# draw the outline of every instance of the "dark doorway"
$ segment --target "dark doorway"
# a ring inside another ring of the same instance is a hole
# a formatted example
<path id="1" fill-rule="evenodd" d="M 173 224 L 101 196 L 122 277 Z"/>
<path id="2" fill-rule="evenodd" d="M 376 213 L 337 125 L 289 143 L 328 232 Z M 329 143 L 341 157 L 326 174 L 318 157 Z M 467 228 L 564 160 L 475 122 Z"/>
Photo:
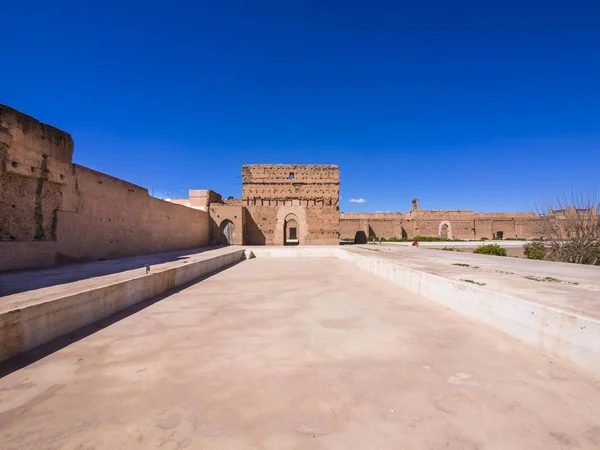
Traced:
<path id="1" fill-rule="evenodd" d="M 357 231 L 355 235 L 354 242 L 356 244 L 366 244 L 367 242 L 367 236 L 365 232 L 363 231 Z"/>
<path id="2" fill-rule="evenodd" d="M 291 214 L 286 217 L 284 224 L 284 245 L 299 245 L 298 230 L 298 222 L 296 216 Z"/>

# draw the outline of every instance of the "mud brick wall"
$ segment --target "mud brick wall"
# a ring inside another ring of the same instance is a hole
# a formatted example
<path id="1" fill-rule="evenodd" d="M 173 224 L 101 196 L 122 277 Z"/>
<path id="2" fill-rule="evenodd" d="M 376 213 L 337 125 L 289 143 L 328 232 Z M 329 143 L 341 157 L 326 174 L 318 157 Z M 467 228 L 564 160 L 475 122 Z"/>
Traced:
<path id="1" fill-rule="evenodd" d="M 151 197 L 146 189 L 111 176 L 72 163 L 74 144 L 70 135 L 6 106 L 0 105 L 0 271 L 47 266 L 62 263 L 104 259 L 197 247 L 209 244 L 209 224 L 208 213 L 177 205 Z"/>
<path id="2" fill-rule="evenodd" d="M 446 227 L 449 238 L 469 240 L 485 238 L 490 239 L 496 237 L 500 231 L 504 238 L 539 238 L 538 224 L 540 219 L 533 213 L 490 213 L 480 214 L 467 210 L 423 210 L 413 209 L 405 214 L 395 213 L 343 213 L 340 217 L 340 228 L 342 238 L 354 238 L 357 232 L 362 231 L 368 236 L 406 238 L 413 238 L 418 236 L 431 237 L 438 237 L 442 235 L 442 229 Z"/>
<path id="3" fill-rule="evenodd" d="M 339 167 L 331 165 L 247 165 L 242 167 L 242 204 L 246 207 L 247 213 L 245 221 L 245 242 L 250 245 L 282 245 L 284 241 L 283 233 L 286 220 L 293 218 L 297 222 L 300 245 L 336 245 L 339 241 L 340 224 L 339 217 Z"/>
<path id="4" fill-rule="evenodd" d="M 340 217 L 340 230 L 342 238 L 355 238 L 357 232 L 364 232 L 367 237 L 371 236 L 389 238 L 395 237 L 400 238 L 407 234 L 403 227 L 404 222 L 402 213 L 342 213 Z"/>
<path id="5" fill-rule="evenodd" d="M 210 217 L 210 245 L 216 245 L 223 244 L 219 238 L 220 235 L 226 221 L 231 221 L 234 227 L 235 239 L 232 244 L 237 245 L 244 245 L 245 212 L 243 207 L 223 204 L 214 203 L 210 205 L 209 213 Z"/>

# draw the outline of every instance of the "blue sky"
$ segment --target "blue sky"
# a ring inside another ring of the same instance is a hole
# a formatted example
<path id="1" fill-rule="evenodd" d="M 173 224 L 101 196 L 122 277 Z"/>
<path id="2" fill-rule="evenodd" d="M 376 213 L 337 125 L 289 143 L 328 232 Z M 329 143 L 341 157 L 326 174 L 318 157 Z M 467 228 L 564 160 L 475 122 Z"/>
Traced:
<path id="1" fill-rule="evenodd" d="M 71 133 L 76 141 L 74 161 L 155 190 L 156 195 L 183 196 L 189 188 L 211 188 L 225 195 L 241 195 L 241 165 L 255 163 L 339 164 L 342 172 L 342 211 L 407 211 L 412 198 L 419 197 L 423 209 L 462 208 L 485 212 L 527 210 L 540 198 L 578 188 L 597 188 L 600 170 L 600 1 L 405 2 L 311 1 L 105 1 L 101 2 L 63 1 L 10 2 L 2 7 L 2 69 L 0 73 L 0 101 Z M 349 202 L 362 197 L 364 203 Z"/>

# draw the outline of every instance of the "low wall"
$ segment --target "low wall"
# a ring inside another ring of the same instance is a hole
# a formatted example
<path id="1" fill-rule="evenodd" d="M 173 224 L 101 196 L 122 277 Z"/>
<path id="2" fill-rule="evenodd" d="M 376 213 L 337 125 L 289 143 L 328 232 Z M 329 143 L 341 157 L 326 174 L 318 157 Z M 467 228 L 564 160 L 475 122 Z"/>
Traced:
<path id="1" fill-rule="evenodd" d="M 338 253 L 339 247 L 329 246 L 316 246 L 306 247 L 298 246 L 276 247 L 259 247 L 245 247 L 245 253 L 247 260 L 256 257 L 316 257 L 338 257 Z"/>
<path id="2" fill-rule="evenodd" d="M 600 374 L 600 321 L 595 319 L 526 300 L 510 294 L 496 291 L 404 266 L 397 260 L 392 261 L 374 256 L 365 256 L 346 249 L 335 247 L 304 248 L 298 247 L 270 248 L 266 247 L 246 248 L 246 257 L 336 257 L 353 264 L 405 289 L 442 305 L 533 346 L 546 353 L 573 363 Z M 516 241 L 509 241 L 512 245 Z"/>
<path id="3" fill-rule="evenodd" d="M 505 293 L 492 291 L 488 289 L 410 268 L 394 262 L 373 256 L 366 256 L 338 248 L 338 257 L 412 292 L 438 303 L 531 345 L 546 353 L 569 361 L 594 372 L 600 373 L 600 321 L 584 316 L 563 311 L 559 309 L 528 301 Z"/>
<path id="4" fill-rule="evenodd" d="M 240 249 L 234 249 L 190 263 L 182 263 L 178 266 L 156 271 L 104 286 L 17 308 L 0 310 L 0 362 L 51 341 L 73 331 L 102 319 L 140 302 L 154 297 L 188 282 L 241 261 L 244 257 L 244 251 Z"/>

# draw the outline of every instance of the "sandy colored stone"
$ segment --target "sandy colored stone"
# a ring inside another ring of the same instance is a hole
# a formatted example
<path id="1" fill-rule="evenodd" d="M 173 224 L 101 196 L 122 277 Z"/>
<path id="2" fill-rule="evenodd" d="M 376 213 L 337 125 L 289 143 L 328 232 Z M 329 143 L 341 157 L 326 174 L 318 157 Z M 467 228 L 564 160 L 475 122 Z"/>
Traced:
<path id="1" fill-rule="evenodd" d="M 0 439 L 4 449 L 75 448 L 313 449 L 318 448 L 363 449 L 371 448 L 446 449 L 597 449 L 600 445 L 600 381 L 570 365 L 540 354 L 514 340 L 477 324 L 339 260 L 302 258 L 260 258 L 249 260 L 172 295 L 114 323 L 0 379 Z"/>

